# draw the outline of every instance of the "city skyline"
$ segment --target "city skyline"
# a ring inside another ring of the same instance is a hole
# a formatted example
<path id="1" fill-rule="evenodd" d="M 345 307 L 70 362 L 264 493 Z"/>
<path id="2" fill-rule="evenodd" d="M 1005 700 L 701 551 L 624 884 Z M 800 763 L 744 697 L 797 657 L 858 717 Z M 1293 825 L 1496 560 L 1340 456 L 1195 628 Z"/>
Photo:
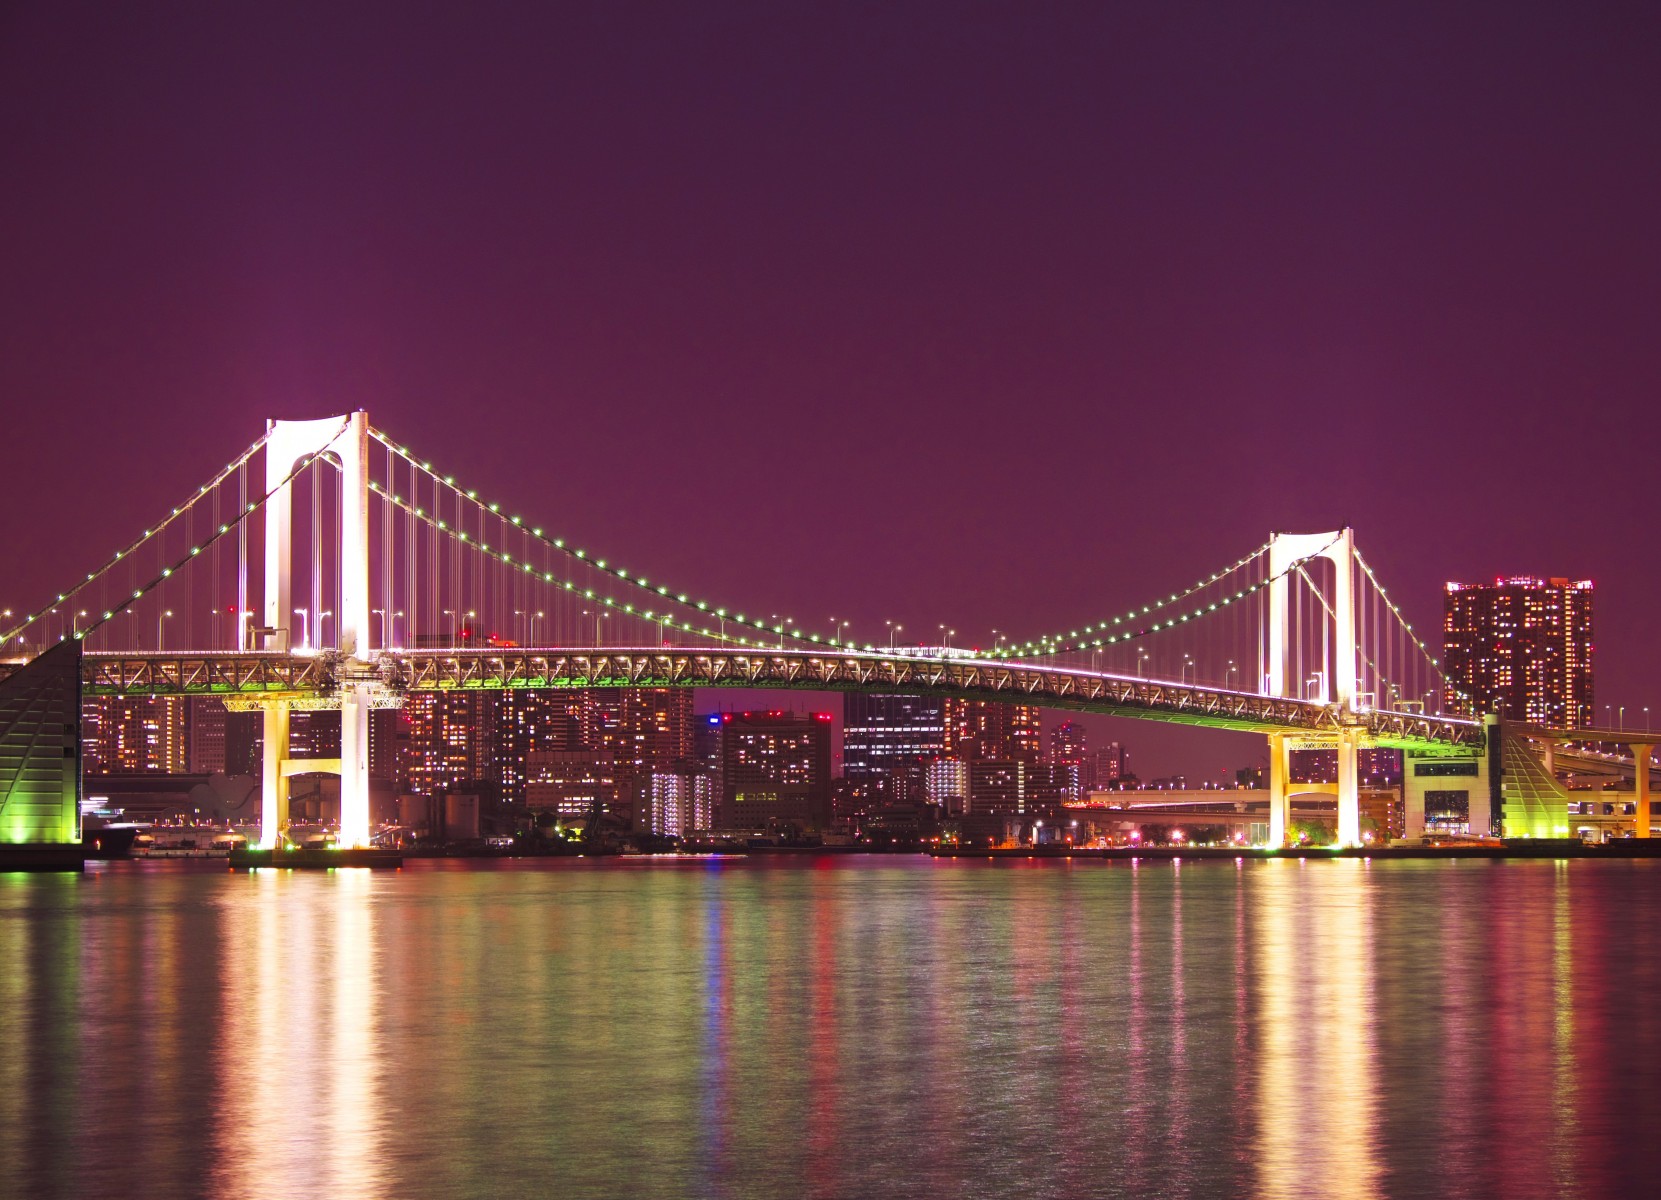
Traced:
<path id="1" fill-rule="evenodd" d="M 29 606 L 95 562 L 275 417 L 316 416 L 363 405 L 528 516 L 708 595 L 885 642 L 888 621 L 925 643 L 954 628 L 958 645 L 1029 636 L 1174 590 L 1269 530 L 1356 527 L 1417 628 L 1435 629 L 1446 580 L 1547 573 L 1597 581 L 1605 701 L 1643 707 L 1661 658 L 1646 625 L 1658 569 L 1632 547 L 1661 362 L 1653 344 L 1656 158 L 1642 151 L 1658 85 L 1614 10 L 1587 10 L 1577 24 L 1610 60 L 1565 56 L 1557 21 L 1514 5 L 1464 11 L 1441 50 L 1426 50 L 1414 13 L 1315 12 L 1266 42 L 1245 14 L 1210 14 L 1186 37 L 1139 27 L 1130 14 L 1061 6 L 1050 17 L 1068 36 L 1031 42 L 1014 15 L 753 13 L 735 28 L 693 10 L 568 25 L 553 13 L 480 24 L 457 15 L 395 25 L 394 52 L 351 69 L 319 48 L 376 45 L 389 30 L 366 13 L 200 14 L 185 23 L 31 9 L 0 44 L 16 186 L 0 198 L 8 228 L 0 377 L 17 446 L 75 445 L 69 472 L 55 455 L 20 454 L 0 482 L 0 508 L 20 513 L 0 606 Z M 1228 763 L 1238 749 L 1153 728 L 1138 740 L 1149 754 Z M 1597 520 L 1515 481 L 1596 475 Z M 1457 51 L 1496 26 L 1507 39 L 1475 74 Z M 1359 70 L 1336 73 L 1318 46 L 1368 46 Z M 412 65 L 435 54 L 450 65 L 441 96 Z M 1592 452 L 1566 462 L 1564 424 L 1586 428 Z M 1596 170 L 1535 171 L 1561 155 Z M 1574 148 L 1582 129 L 1599 130 L 1596 156 Z"/>

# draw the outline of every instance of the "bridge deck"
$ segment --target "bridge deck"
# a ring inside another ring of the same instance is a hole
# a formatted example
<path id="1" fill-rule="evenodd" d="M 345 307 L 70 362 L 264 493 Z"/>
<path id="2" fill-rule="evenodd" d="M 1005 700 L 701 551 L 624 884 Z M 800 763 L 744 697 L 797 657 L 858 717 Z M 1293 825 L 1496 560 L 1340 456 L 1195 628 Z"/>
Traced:
<path id="1" fill-rule="evenodd" d="M 1427 714 L 1371 710 L 1348 714 L 1337 706 L 1196 685 L 1016 662 L 894 654 L 680 647 L 595 648 L 553 647 L 497 648 L 391 650 L 363 663 L 326 653 L 311 655 L 279 652 L 146 654 L 86 653 L 83 684 L 87 695 L 215 695 L 248 699 L 290 697 L 326 703 L 343 683 L 374 682 L 391 697 L 408 691 L 615 687 L 685 687 L 928 693 L 1008 701 L 1231 730 L 1335 735 L 1342 727 L 1354 728 L 1369 745 L 1413 747 L 1471 747 L 1483 744 L 1479 723 Z"/>

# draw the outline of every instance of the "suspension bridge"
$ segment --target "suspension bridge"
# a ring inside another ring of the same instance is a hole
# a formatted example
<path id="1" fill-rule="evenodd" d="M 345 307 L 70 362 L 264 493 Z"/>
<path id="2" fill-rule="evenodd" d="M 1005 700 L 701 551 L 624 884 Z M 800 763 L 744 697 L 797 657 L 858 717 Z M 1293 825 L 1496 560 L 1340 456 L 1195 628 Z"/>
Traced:
<path id="1" fill-rule="evenodd" d="M 0 685 L 0 841 L 77 841 L 79 769 L 67 741 L 82 696 L 212 696 L 263 713 L 262 845 L 277 846 L 287 825 L 287 779 L 299 769 L 340 773 L 342 846 L 369 845 L 368 713 L 424 690 L 600 687 L 724 687 L 938 693 L 1260 733 L 1271 745 L 1269 842 L 1287 838 L 1287 754 L 1314 746 L 1338 751 L 1338 842 L 1361 842 L 1356 757 L 1364 747 L 1400 747 L 1410 759 L 1452 763 L 1473 776 L 1473 828 L 1491 821 L 1493 723 L 1473 714 L 1356 546 L 1352 531 L 1278 535 L 1194 584 L 1126 610 L 976 650 L 859 642 L 845 633 L 721 603 L 635 571 L 516 514 L 378 429 L 360 411 L 320 420 L 269 422 L 263 435 L 119 550 L 5 628 L 0 648 L 15 676 Z M 303 707 L 340 711 L 341 758 L 324 761 L 289 757 L 289 713 Z M 1521 797 L 1507 809 L 1507 828 L 1544 830 L 1551 799 Z M 1406 784 L 1410 829 L 1416 793 Z"/>

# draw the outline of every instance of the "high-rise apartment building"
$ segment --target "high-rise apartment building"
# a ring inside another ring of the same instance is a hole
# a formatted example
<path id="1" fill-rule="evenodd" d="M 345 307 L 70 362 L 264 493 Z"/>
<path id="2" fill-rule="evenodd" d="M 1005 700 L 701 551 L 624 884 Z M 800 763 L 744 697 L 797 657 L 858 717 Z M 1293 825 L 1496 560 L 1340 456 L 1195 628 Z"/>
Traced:
<path id="1" fill-rule="evenodd" d="M 991 759 L 1038 763 L 1042 757 L 1041 712 L 1034 706 L 970 699 L 948 698 L 943 703 L 945 728 L 943 752 L 947 756 L 968 760 Z"/>
<path id="2" fill-rule="evenodd" d="M 947 813 L 955 815 L 967 811 L 970 790 L 968 765 L 964 760 L 955 758 L 939 758 L 929 763 L 926 769 L 925 780 L 926 797 L 930 803 L 937 805 Z"/>
<path id="3" fill-rule="evenodd" d="M 696 831 L 708 831 L 713 825 L 713 781 L 709 776 L 691 771 L 656 772 L 650 777 L 649 802 L 645 819 L 638 823 L 651 832 L 668 837 L 684 837 Z"/>
<path id="4" fill-rule="evenodd" d="M 186 697 L 111 696 L 90 698 L 83 705 L 82 737 L 84 773 L 92 774 L 120 774 L 146 772 L 183 773 L 189 765 L 189 709 Z"/>
<path id="5" fill-rule="evenodd" d="M 447 693 L 415 692 L 406 697 L 401 745 L 403 783 L 411 792 L 430 793 L 467 780 L 497 784 L 506 802 L 523 801 L 534 774 L 530 761 L 541 753 L 581 751 L 608 755 L 618 788 L 641 801 L 653 770 L 667 770 L 691 756 L 693 748 L 692 692 L 687 689 L 592 689 L 548 691 L 515 689 L 497 692 Z"/>
<path id="6" fill-rule="evenodd" d="M 1128 751 L 1115 741 L 1104 747 L 1100 747 L 1091 753 L 1093 781 L 1091 786 L 1095 788 L 1114 788 L 1131 775 Z"/>
<path id="7" fill-rule="evenodd" d="M 188 769 L 193 773 L 222 773 L 227 771 L 227 747 L 226 742 L 228 711 L 222 699 L 210 696 L 194 698 L 190 703 Z"/>
<path id="8" fill-rule="evenodd" d="M 1593 724 L 1593 583 L 1562 578 L 1499 578 L 1492 585 L 1448 583 L 1445 591 L 1443 668 L 1450 687 L 1446 702 L 1453 711 L 1473 716 L 1496 711 L 1512 719 L 1572 729 Z"/>
<path id="9" fill-rule="evenodd" d="M 1057 777 L 1064 780 L 1066 797 L 1073 800 L 1079 799 L 1096 786 L 1095 760 L 1088 754 L 1085 727 L 1070 719 L 1064 719 L 1050 730 L 1047 766 L 1060 773 Z"/>
<path id="10" fill-rule="evenodd" d="M 405 788 L 416 794 L 432 794 L 462 782 L 480 778 L 481 702 L 494 702 L 495 696 L 472 692 L 413 691 L 406 696 L 402 710 L 404 723 L 400 770 Z"/>
<path id="11" fill-rule="evenodd" d="M 591 689 L 585 692 L 584 734 L 587 745 L 612 752 L 620 771 L 648 778 L 653 771 L 665 771 L 693 754 L 693 691 L 683 688 L 631 689 Z"/>

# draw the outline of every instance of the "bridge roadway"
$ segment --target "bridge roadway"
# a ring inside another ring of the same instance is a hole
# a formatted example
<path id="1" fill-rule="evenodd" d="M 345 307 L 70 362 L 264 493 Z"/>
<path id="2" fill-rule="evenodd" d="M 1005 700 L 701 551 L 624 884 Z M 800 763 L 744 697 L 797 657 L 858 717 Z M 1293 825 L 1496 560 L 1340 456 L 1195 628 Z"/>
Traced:
<path id="1" fill-rule="evenodd" d="M 387 704 L 408 691 L 489 690 L 520 688 L 685 687 L 927 693 L 1012 702 L 1247 732 L 1333 735 L 1348 727 L 1367 745 L 1428 749 L 1482 746 L 1481 723 L 1429 714 L 1368 709 L 1349 714 L 1337 705 L 1144 678 L 1112 675 L 1035 663 L 875 652 L 829 652 L 818 649 L 765 650 L 698 647 L 484 647 L 388 650 L 362 662 L 327 653 L 306 654 L 275 651 L 136 654 L 89 652 L 82 657 L 85 695 L 213 695 L 250 702 L 291 699 L 305 705 L 328 707 L 343 685 L 372 683 Z"/>

